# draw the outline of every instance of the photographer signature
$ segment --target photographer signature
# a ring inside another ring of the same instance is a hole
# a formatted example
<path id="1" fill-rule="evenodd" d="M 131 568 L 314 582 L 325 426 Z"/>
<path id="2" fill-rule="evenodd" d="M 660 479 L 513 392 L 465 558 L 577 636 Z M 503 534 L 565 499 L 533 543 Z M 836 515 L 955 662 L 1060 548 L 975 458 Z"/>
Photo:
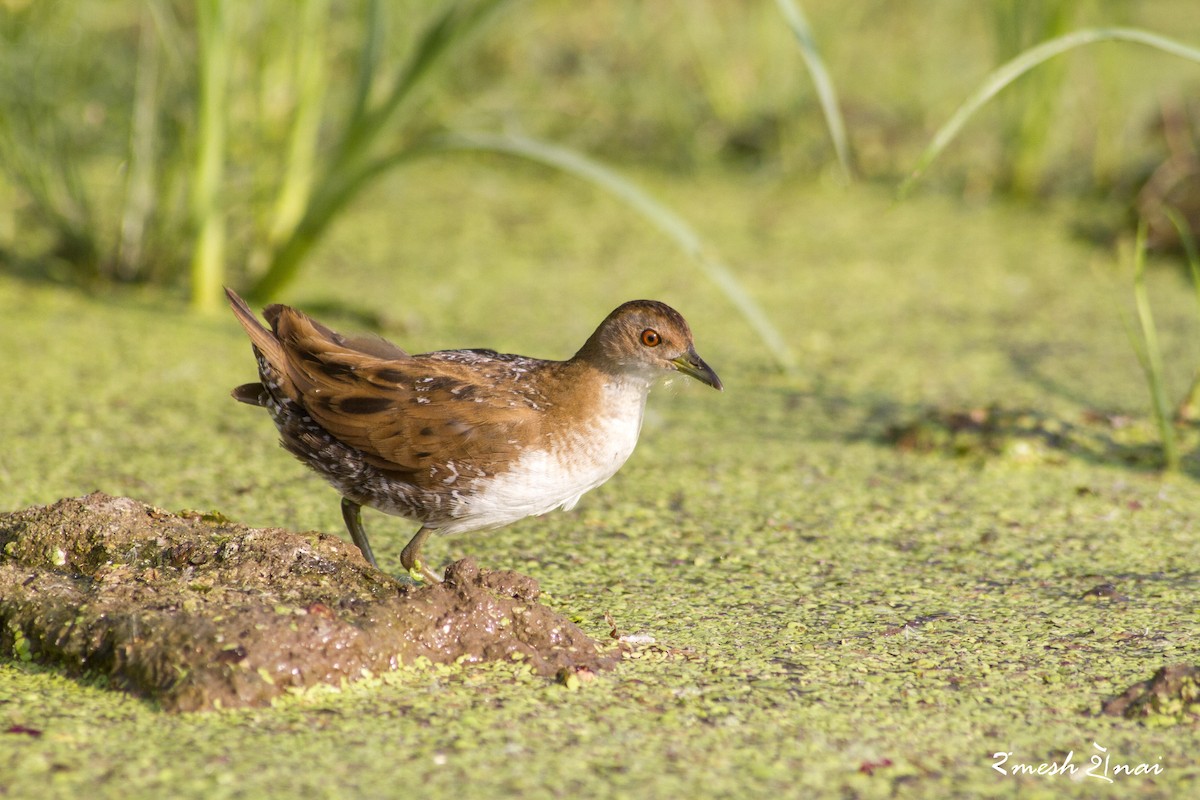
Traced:
<path id="1" fill-rule="evenodd" d="M 1090 756 L 1087 765 L 1073 763 L 1074 751 L 1069 751 L 1062 760 L 1037 763 L 1022 763 L 1011 760 L 1014 753 L 1003 751 L 994 753 L 991 768 L 1003 775 L 1022 775 L 1053 776 L 1068 775 L 1074 780 L 1083 780 L 1089 778 L 1111 783 L 1117 778 L 1125 776 L 1160 775 L 1164 771 L 1161 764 L 1113 762 L 1107 750 L 1094 741 L 1092 747 L 1097 751 Z"/>

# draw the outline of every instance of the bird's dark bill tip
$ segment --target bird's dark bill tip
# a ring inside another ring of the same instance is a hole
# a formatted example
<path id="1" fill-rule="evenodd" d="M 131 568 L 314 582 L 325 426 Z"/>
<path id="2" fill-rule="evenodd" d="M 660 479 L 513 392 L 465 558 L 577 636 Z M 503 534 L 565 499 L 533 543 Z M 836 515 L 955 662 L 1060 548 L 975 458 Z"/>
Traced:
<path id="1" fill-rule="evenodd" d="M 672 360 L 672 362 L 677 370 L 719 391 L 723 391 L 723 383 L 713 369 L 696 353 L 691 352 Z"/>

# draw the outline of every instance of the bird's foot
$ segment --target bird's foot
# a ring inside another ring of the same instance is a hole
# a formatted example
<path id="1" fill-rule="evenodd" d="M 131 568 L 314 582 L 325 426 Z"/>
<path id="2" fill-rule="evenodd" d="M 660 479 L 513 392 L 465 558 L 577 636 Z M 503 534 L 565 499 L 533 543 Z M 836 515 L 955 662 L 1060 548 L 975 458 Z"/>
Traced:
<path id="1" fill-rule="evenodd" d="M 418 559 L 412 565 L 408 567 L 408 574 L 414 581 L 423 582 L 429 584 L 438 584 L 444 582 L 444 577 L 428 567 L 423 559 Z"/>

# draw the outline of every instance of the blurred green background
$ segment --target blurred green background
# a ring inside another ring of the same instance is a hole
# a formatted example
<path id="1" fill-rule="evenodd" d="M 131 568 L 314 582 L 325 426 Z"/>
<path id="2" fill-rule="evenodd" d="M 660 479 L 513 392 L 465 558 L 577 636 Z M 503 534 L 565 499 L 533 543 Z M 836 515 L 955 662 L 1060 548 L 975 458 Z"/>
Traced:
<path id="1" fill-rule="evenodd" d="M 520 135 L 588 155 L 630 176 L 651 172 L 678 181 L 714 170 L 752 182 L 852 180 L 892 187 L 911 171 L 931 136 L 992 68 L 1043 40 L 1083 27 L 1134 26 L 1188 42 L 1200 28 L 1200 12 L 1191 2 L 1050 1 L 804 2 L 757 0 L 432 2 L 198 2 L 90 3 L 8 0 L 0 8 L 0 80 L 4 97 L 0 128 L 0 243 L 7 268 L 63 282 L 152 281 L 211 309 L 222 281 L 264 300 L 279 294 L 319 240 L 379 177 L 418 158 L 455 158 L 431 145 L 450 132 Z M 919 188 L 967 199 L 1071 204 L 1079 232 L 1104 242 L 1130 232 L 1138 212 L 1151 223 L 1151 247 L 1175 248 L 1179 239 L 1159 209 L 1167 201 L 1195 224 L 1200 217 L 1195 148 L 1197 65 L 1132 43 L 1102 43 L 1071 51 L 1036 68 L 988 104 L 927 174 Z M 788 21 L 788 9 L 807 13 L 817 57 L 822 59 L 844 120 L 847 174 L 839 166 L 813 82 Z"/>

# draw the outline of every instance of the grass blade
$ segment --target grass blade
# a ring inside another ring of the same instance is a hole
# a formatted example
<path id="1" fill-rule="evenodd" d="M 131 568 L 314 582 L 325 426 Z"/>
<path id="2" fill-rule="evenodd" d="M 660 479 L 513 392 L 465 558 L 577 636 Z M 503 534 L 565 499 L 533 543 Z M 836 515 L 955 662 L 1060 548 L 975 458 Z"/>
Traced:
<path id="1" fill-rule="evenodd" d="M 1099 41 L 1124 41 L 1146 45 L 1181 58 L 1200 63 L 1200 50 L 1148 31 L 1131 28 L 1096 28 L 1076 31 L 1044 42 L 1026 51 L 997 68 L 986 77 L 980 87 L 961 104 L 951 117 L 935 134 L 930 143 L 922 153 L 914 170 L 901 185 L 899 192 L 903 197 L 929 166 L 957 135 L 966 122 L 989 100 L 1019 77 L 1049 59 L 1074 48 Z"/>
<path id="2" fill-rule="evenodd" d="M 675 242 L 688 254 L 710 280 L 716 284 L 757 333 L 782 369 L 793 378 L 799 373 L 798 364 L 789 346 L 763 310 L 746 291 L 730 269 L 710 253 L 697 234 L 676 214 L 654 199 L 642 189 L 613 171 L 575 151 L 529 137 L 475 133 L 457 133 L 437 137 L 426 144 L 431 151 L 481 151 L 517 156 L 550 166 L 580 178 L 614 195 Z"/>
<path id="3" fill-rule="evenodd" d="M 383 33 L 386 29 L 386 21 L 381 0 L 369 0 L 365 17 L 365 40 L 359 59 L 359 64 L 352 108 L 347 118 L 351 126 L 365 115 L 370 98 L 371 89 L 375 81 L 383 45 L 382 41 Z"/>
<path id="4" fill-rule="evenodd" d="M 194 166 L 192 193 L 192 211 L 196 229 L 196 238 L 191 268 L 192 306 L 199 310 L 210 313 L 216 310 L 224 276 L 225 219 L 221 210 L 220 193 L 225 151 L 226 125 L 225 97 L 228 83 L 230 60 L 229 33 L 224 0 L 200 0 L 197 4 L 197 23 L 200 59 L 200 92 L 198 129 L 199 149 Z"/>
<path id="5" fill-rule="evenodd" d="M 1171 411 L 1165 388 L 1163 363 L 1155 325 L 1145 284 L 1146 223 L 1142 222 L 1138 226 L 1134 254 L 1134 290 L 1135 306 L 1140 324 L 1143 348 L 1139 349 L 1139 357 L 1145 373 L 1152 400 L 1154 413 L 1159 429 L 1166 471 L 1175 472 L 1179 470 L 1180 461 Z"/>
<path id="6" fill-rule="evenodd" d="M 472 2 L 450 0 L 442 5 L 417 39 L 412 54 L 396 78 L 386 98 L 375 109 L 357 105 L 368 101 L 370 85 L 374 81 L 376 64 L 373 59 L 369 64 L 364 58 L 363 69 L 369 71 L 360 76 L 355 112 L 335 159 L 335 169 L 340 169 L 357 159 L 364 158 L 378 135 L 395 117 L 398 110 L 417 87 L 432 74 L 445 56 L 510 0 L 476 0 Z M 368 49 L 379 46 L 373 34 L 368 39 Z"/>
<path id="7" fill-rule="evenodd" d="M 300 26 L 298 32 L 296 76 L 296 102 L 290 132 L 284 177 L 277 198 L 268 238 L 268 246 L 276 246 L 290 234 L 303 216 L 311 192 L 321 117 L 321 109 L 327 82 L 327 75 L 323 60 L 326 40 L 324 29 L 327 24 L 330 0 L 304 0 L 299 5 Z"/>
<path id="8" fill-rule="evenodd" d="M 320 194 L 314 197 L 305 214 L 287 239 L 274 254 L 270 268 L 246 293 L 247 299 L 262 303 L 275 296 L 297 273 L 301 263 L 337 216 L 365 186 L 385 172 L 422 154 L 420 150 L 411 147 L 400 150 L 359 167 L 324 186 Z"/>
<path id="9" fill-rule="evenodd" d="M 1021 197 L 1033 197 L 1039 189 L 1045 172 L 1045 160 L 1050 140 L 1049 133 L 1054 127 L 1059 97 L 1067 75 L 1067 62 L 1056 58 L 1001 97 L 998 129 L 1003 157 L 999 163 L 999 183 L 1009 192 Z M 993 0 L 992 7 L 992 36 L 996 52 L 1006 61 L 1038 43 L 1069 32 L 1076 4 L 1071 0 L 1042 0 L 1032 3 L 1025 0 Z"/>
<path id="10" fill-rule="evenodd" d="M 381 173 L 419 153 L 404 144 L 382 156 L 372 158 L 371 151 L 379 135 L 393 122 L 405 100 L 450 52 L 510 0 L 478 0 L 469 3 L 453 0 L 443 4 L 419 36 L 412 55 L 401 70 L 387 98 L 376 107 L 367 107 L 371 86 L 377 78 L 377 48 L 381 46 L 375 35 L 369 36 L 362 60 L 354 110 L 340 142 L 314 187 L 303 215 L 290 234 L 275 250 L 266 271 L 247 292 L 249 300 L 264 301 L 274 296 L 296 276 L 302 261 L 335 217 L 364 186 Z M 372 21 L 379 23 L 380 6 L 372 2 Z"/>
<path id="11" fill-rule="evenodd" d="M 1188 223 L 1174 207 L 1164 206 L 1162 210 L 1164 214 L 1176 229 L 1187 258 L 1198 309 L 1200 309 L 1200 251 Z M 1185 397 L 1176 410 L 1175 419 L 1180 422 L 1194 422 L 1200 418 L 1200 368 L 1195 373 L 1192 383 Z"/>
<path id="12" fill-rule="evenodd" d="M 844 121 L 840 111 L 835 88 L 818 50 L 808 21 L 795 0 L 777 0 L 777 4 L 798 43 L 801 55 L 805 62 L 817 93 L 839 164 L 846 179 L 852 178 L 848 146 Z"/>
<path id="13" fill-rule="evenodd" d="M 157 134 L 157 95 L 160 46 L 154 30 L 154 13 L 148 7 L 143 10 L 139 24 L 138 43 L 126 185 L 122 209 L 114 268 L 117 279 L 133 280 L 143 262 L 147 224 L 154 207 L 155 171 L 155 145 Z"/>
<path id="14" fill-rule="evenodd" d="M 1176 229 L 1186 256 L 1198 305 L 1200 309 L 1200 252 L 1189 225 L 1177 209 L 1171 206 L 1164 206 L 1162 210 L 1164 214 Z"/>

